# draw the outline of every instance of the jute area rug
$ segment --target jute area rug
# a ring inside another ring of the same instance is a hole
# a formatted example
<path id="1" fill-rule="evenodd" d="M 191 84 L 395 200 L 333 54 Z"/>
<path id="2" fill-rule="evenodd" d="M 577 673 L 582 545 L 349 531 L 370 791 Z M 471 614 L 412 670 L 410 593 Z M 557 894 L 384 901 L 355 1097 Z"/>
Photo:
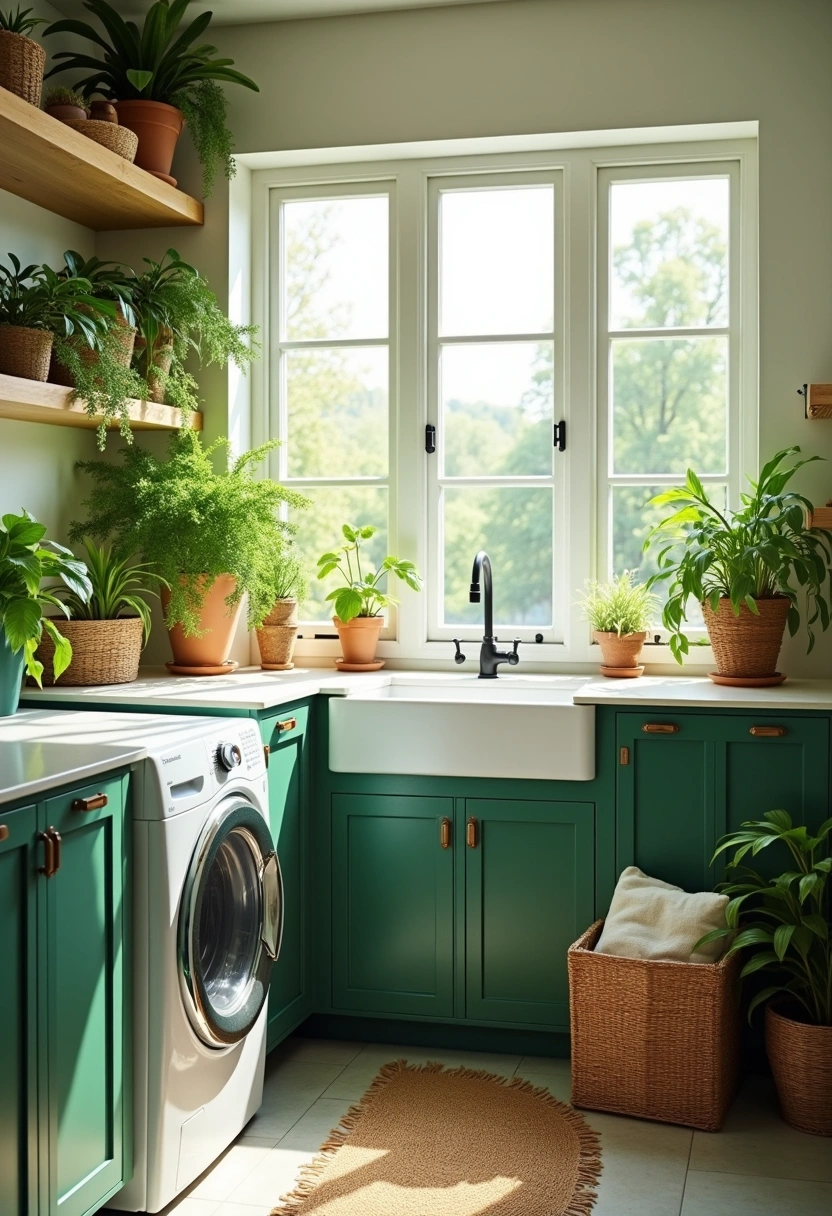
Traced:
<path id="1" fill-rule="evenodd" d="M 359 1104 L 352 1108 L 302 1173 L 294 1191 L 284 1197 L 272 1216 L 589 1216 L 601 1167 L 599 1139 L 577 1112 L 553 1098 L 548 1091 L 517 1078 L 511 1080 L 462 1068 L 444 1070 L 440 1064 L 408 1065 L 402 1060 L 385 1065 Z"/>

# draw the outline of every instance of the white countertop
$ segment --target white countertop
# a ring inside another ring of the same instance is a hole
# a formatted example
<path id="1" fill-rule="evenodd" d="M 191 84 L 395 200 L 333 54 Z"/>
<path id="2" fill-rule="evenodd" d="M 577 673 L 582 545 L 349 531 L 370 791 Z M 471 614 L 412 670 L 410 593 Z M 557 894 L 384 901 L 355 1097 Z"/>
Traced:
<path id="1" fill-rule="evenodd" d="M 463 680 L 470 682 L 470 674 L 442 671 L 402 671 L 388 668 L 377 673 L 349 675 L 327 667 L 308 667 L 282 673 L 268 673 L 252 667 L 224 676 L 196 678 L 172 676 L 163 669 L 143 669 L 138 680 L 130 684 L 90 687 L 26 688 L 23 695 L 39 706 L 62 703 L 94 710 L 98 704 L 149 710 L 163 705 L 192 710 L 235 709 L 262 712 L 322 693 L 342 695 L 395 681 L 450 683 Z M 832 680 L 789 679 L 782 685 L 770 688 L 732 688 L 714 685 L 707 677 L 675 676 L 646 676 L 632 680 L 609 679 L 590 674 L 563 676 L 523 674 L 522 670 L 500 675 L 499 680 L 533 688 L 535 682 L 562 683 L 572 694 L 575 705 L 657 706 L 720 709 L 832 711 Z"/>

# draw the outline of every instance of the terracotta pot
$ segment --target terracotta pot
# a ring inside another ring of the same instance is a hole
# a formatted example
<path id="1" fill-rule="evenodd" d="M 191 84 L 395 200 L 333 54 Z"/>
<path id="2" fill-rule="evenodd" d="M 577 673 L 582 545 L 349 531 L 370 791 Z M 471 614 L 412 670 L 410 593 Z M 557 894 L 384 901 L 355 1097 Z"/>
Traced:
<path id="1" fill-rule="evenodd" d="M 0 373 L 45 382 L 48 378 L 53 340 L 53 334 L 47 330 L 4 324 L 0 324 Z"/>
<path id="2" fill-rule="evenodd" d="M 115 106 L 111 103 L 103 99 L 98 99 L 91 101 L 90 106 L 89 118 L 94 121 L 101 121 L 108 122 L 112 124 L 118 124 L 118 118 Z"/>
<path id="3" fill-rule="evenodd" d="M 15 714 L 18 707 L 21 689 L 24 664 L 24 653 L 22 648 L 16 653 L 12 653 L 6 637 L 5 630 L 0 623 L 0 718 Z"/>
<path id="4" fill-rule="evenodd" d="M 175 664 L 184 667 L 218 667 L 227 662 L 242 607 L 242 600 L 229 612 L 225 599 L 236 589 L 236 580 L 233 576 L 225 574 L 216 577 L 206 593 L 202 608 L 200 624 L 200 637 L 186 637 L 181 623 L 168 630 Z M 166 613 L 170 599 L 170 591 L 164 587 L 161 592 L 162 605 Z M 202 586 L 208 580 L 203 575 Z"/>
<path id="5" fill-rule="evenodd" d="M 346 623 L 333 616 L 333 623 L 338 631 L 344 662 L 353 665 L 362 665 L 372 663 L 375 659 L 379 635 L 385 619 L 379 615 L 371 617 L 356 617 Z"/>
<path id="6" fill-rule="evenodd" d="M 782 1006 L 775 1008 L 770 1001 L 765 1008 L 765 1041 L 783 1117 L 792 1126 L 802 1131 L 832 1137 L 832 1026 L 813 1025 L 790 1017 Z"/>
<path id="7" fill-rule="evenodd" d="M 156 341 L 152 358 L 150 365 L 145 367 L 145 375 L 148 391 L 148 399 L 157 403 L 164 403 L 166 383 L 165 378 L 171 367 L 173 355 L 173 346 L 169 331 L 164 331 Z M 146 340 L 140 336 L 136 336 L 134 347 L 135 352 L 140 361 L 146 349 Z M 155 367 L 164 374 L 160 376 L 153 372 Z"/>
<path id="8" fill-rule="evenodd" d="M 631 670 L 639 667 L 642 648 L 647 636 L 646 632 L 621 635 L 615 632 L 607 632 L 595 630 L 593 634 L 601 649 L 604 668 L 611 669 Z"/>
<path id="9" fill-rule="evenodd" d="M 73 655 L 70 665 L 55 681 L 53 670 L 54 644 L 48 634 L 44 633 L 36 655 L 44 665 L 43 685 L 96 686 L 129 683 L 137 680 L 143 640 L 142 620 L 138 616 L 118 618 L 113 620 L 57 620 L 58 631 L 72 644 Z"/>
<path id="10" fill-rule="evenodd" d="M 298 626 L 298 601 L 293 598 L 289 598 L 276 601 L 271 611 L 263 622 L 263 626 L 275 626 L 279 625 L 292 626 Z"/>
<path id="11" fill-rule="evenodd" d="M 298 629 L 297 625 L 264 625 L 256 630 L 262 670 L 288 670 L 293 668 L 293 655 Z"/>
<path id="12" fill-rule="evenodd" d="M 46 113 L 52 117 L 62 122 L 71 121 L 83 121 L 87 120 L 87 115 L 85 110 L 81 107 L 70 104 L 53 104 L 46 106 Z"/>
<path id="13" fill-rule="evenodd" d="M 0 86 L 8 90 L 36 107 L 40 104 L 45 62 L 45 50 L 39 43 L 23 35 L 4 30 L 0 34 Z"/>
<path id="14" fill-rule="evenodd" d="M 180 110 L 168 104 L 147 100 L 117 101 L 115 107 L 119 124 L 135 132 L 138 137 L 139 143 L 134 163 L 164 181 L 176 187 L 176 180 L 170 173 L 175 147 L 184 125 L 184 116 Z"/>
<path id="15" fill-rule="evenodd" d="M 714 612 L 708 602 L 703 603 L 702 611 L 719 674 L 736 678 L 757 678 L 775 675 L 790 602 L 786 596 L 755 600 L 759 614 L 753 614 L 745 604 L 741 604 L 739 617 L 735 615 L 728 597 L 720 598 L 718 611 Z"/>

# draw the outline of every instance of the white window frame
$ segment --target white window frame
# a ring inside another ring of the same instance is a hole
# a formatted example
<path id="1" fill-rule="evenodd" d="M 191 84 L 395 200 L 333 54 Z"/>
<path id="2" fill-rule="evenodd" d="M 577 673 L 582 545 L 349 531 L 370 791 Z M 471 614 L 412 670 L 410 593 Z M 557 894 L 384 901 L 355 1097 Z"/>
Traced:
<path id="1" fill-rule="evenodd" d="M 739 204 L 731 234 L 732 254 L 740 255 L 739 277 L 731 284 L 738 311 L 739 357 L 735 360 L 738 470 L 752 473 L 758 464 L 758 372 L 757 141 L 745 130 L 719 138 L 700 138 L 703 128 L 695 128 L 688 138 L 678 130 L 672 142 L 605 143 L 598 133 L 581 148 L 573 135 L 558 147 L 489 153 L 482 140 L 477 154 L 420 156 L 417 148 L 401 147 L 395 160 L 374 159 L 367 148 L 353 161 L 332 152 L 317 165 L 307 151 L 293 167 L 252 168 L 252 319 L 269 335 L 270 194 L 277 189 L 308 198 L 311 190 L 334 197 L 351 184 L 360 193 L 378 193 L 382 183 L 393 183 L 396 215 L 390 214 L 391 272 L 397 275 L 390 332 L 391 354 L 389 550 L 415 561 L 424 574 L 430 569 L 428 457 L 424 449 L 424 426 L 432 421 L 428 387 L 428 273 L 431 182 L 467 174 L 562 173 L 564 237 L 560 269 L 563 279 L 563 310 L 562 405 L 555 418 L 567 420 L 567 448 L 556 464 L 567 506 L 564 554 L 567 609 L 560 638 L 520 648 L 523 671 L 579 669 L 595 661 L 590 632 L 575 601 L 585 578 L 605 576 L 605 555 L 600 534 L 606 499 L 606 470 L 601 451 L 605 419 L 600 414 L 598 295 L 600 177 L 605 170 L 632 170 L 650 175 L 666 166 L 737 162 Z M 402 590 L 400 607 L 379 647 L 379 655 L 394 665 L 426 668 L 452 665 L 453 647 L 448 640 L 429 640 L 429 596 Z M 274 434 L 269 412 L 271 361 L 267 340 L 252 380 L 252 439 L 258 443 Z M 295 654 L 303 661 L 327 663 L 340 652 L 337 640 L 301 637 Z M 655 671 L 677 670 L 665 643 L 651 647 L 646 660 Z M 688 666 L 705 667 L 712 656 L 702 648 Z M 464 647 L 469 656 L 468 671 L 476 665 L 476 646 L 471 642 Z"/>

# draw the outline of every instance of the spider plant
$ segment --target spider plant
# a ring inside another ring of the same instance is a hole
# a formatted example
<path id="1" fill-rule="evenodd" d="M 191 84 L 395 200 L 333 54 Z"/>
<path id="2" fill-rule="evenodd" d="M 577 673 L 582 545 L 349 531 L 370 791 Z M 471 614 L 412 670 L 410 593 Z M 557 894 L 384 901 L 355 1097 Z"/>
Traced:
<path id="1" fill-rule="evenodd" d="M 23 36 L 29 36 L 36 27 L 41 24 L 47 24 L 47 19 L 31 15 L 34 9 L 28 8 L 22 11 L 19 5 L 16 10 L 0 11 L 0 31 L 14 33 Z"/>
<path id="2" fill-rule="evenodd" d="M 138 563 L 114 554 L 107 545 L 96 546 L 91 540 L 85 540 L 84 545 L 86 554 L 85 561 L 92 590 L 91 594 L 86 600 L 72 587 L 59 588 L 55 594 L 62 600 L 69 612 L 70 619 L 95 621 L 114 620 L 122 616 L 138 616 L 142 619 L 144 643 L 148 638 L 151 624 L 150 609 L 145 596 L 158 593 L 160 586 L 168 586 L 166 580 L 152 569 L 150 563 Z"/>

